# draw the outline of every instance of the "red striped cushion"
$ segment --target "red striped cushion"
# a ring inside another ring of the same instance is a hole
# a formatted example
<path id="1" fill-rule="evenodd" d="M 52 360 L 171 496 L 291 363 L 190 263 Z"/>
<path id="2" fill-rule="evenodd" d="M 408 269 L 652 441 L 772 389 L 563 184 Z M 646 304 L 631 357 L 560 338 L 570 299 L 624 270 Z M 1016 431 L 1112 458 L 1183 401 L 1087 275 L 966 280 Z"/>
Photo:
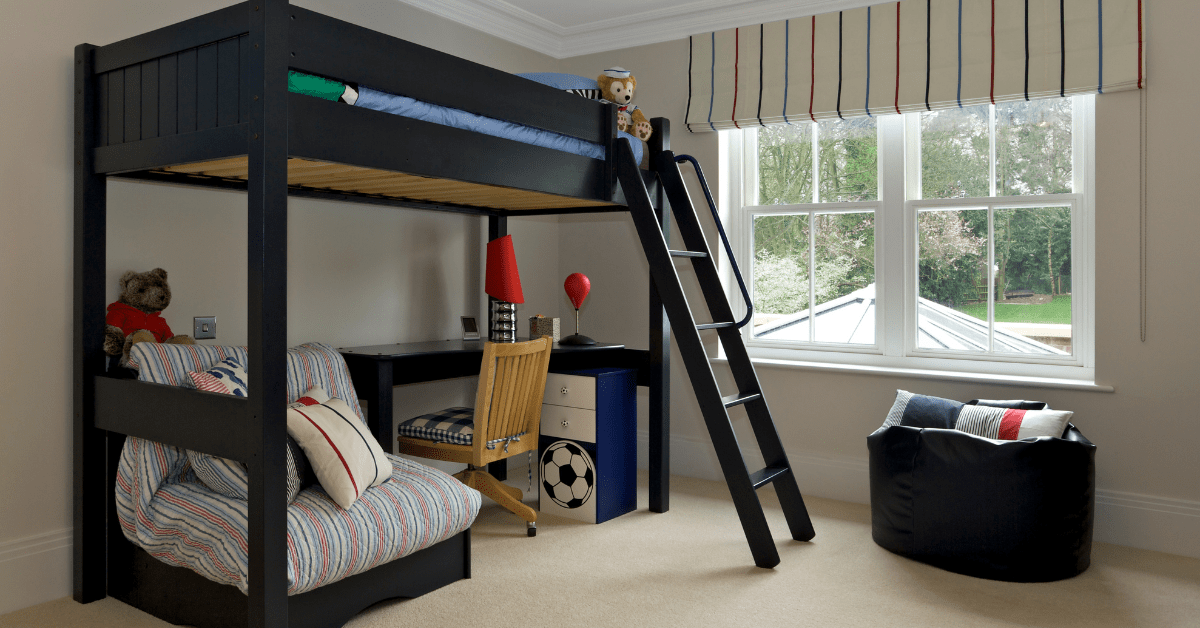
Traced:
<path id="1" fill-rule="evenodd" d="M 305 453 L 322 487 L 343 508 L 349 508 L 368 487 L 383 483 L 391 476 L 392 467 L 378 442 L 347 404 L 340 399 L 334 398 L 324 403 L 289 408 L 287 412 L 287 432 L 298 442 Z"/>

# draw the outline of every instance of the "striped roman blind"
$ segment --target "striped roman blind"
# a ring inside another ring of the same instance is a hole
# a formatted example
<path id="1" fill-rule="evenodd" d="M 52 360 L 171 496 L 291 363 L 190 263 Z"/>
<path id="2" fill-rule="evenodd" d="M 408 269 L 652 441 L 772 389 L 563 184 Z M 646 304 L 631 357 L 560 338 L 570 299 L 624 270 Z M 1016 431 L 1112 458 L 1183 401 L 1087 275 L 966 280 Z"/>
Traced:
<path id="1" fill-rule="evenodd" d="M 1142 0 L 904 0 L 861 8 L 707 33 L 690 37 L 689 88 L 686 122 L 692 132 L 855 116 L 886 114 L 1140 88 L 1144 86 Z"/>

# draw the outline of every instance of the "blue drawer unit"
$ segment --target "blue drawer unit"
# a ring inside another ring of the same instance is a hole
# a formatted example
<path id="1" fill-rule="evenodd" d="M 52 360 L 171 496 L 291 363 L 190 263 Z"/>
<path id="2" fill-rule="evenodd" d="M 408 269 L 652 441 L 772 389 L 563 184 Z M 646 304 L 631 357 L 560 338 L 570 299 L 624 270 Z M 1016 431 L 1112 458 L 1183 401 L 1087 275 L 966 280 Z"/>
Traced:
<path id="1" fill-rule="evenodd" d="M 549 373 L 542 411 L 539 447 L 539 511 L 593 523 L 600 523 L 636 509 L 636 371 L 611 367 Z"/>

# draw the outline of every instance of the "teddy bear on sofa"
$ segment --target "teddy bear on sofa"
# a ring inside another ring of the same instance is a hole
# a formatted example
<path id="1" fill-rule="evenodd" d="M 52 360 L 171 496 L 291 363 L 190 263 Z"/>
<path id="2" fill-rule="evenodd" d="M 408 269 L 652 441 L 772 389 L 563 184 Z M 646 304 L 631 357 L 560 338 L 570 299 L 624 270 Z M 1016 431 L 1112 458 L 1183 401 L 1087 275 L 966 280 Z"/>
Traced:
<path id="1" fill-rule="evenodd" d="M 119 366 L 127 367 L 131 345 L 138 342 L 153 342 L 179 344 L 196 344 L 189 335 L 175 335 L 160 314 L 171 302 L 171 293 L 167 280 L 167 272 L 159 267 L 150 271 L 139 273 L 130 270 L 122 275 L 119 282 L 120 294 L 117 301 L 107 307 L 104 352 L 111 356 L 120 356 Z"/>
<path id="2" fill-rule="evenodd" d="M 618 130 L 629 133 L 644 141 L 648 140 L 652 133 L 651 124 L 643 112 L 635 105 L 631 104 L 638 80 L 628 71 L 618 66 L 605 70 L 597 79 L 601 102 L 612 103 L 618 105 Z"/>

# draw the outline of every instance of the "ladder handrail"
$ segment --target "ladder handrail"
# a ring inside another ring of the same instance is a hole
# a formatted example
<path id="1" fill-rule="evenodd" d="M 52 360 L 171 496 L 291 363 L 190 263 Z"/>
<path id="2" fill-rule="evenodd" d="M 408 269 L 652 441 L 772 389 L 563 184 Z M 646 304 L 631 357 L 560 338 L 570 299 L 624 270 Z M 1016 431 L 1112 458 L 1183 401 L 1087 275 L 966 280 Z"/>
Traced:
<path id="1" fill-rule="evenodd" d="M 677 164 L 686 161 L 691 163 L 694 168 L 711 211 L 719 234 L 721 238 L 735 277 L 740 288 L 747 310 L 745 317 L 735 324 L 737 328 L 744 327 L 752 318 L 754 309 L 752 301 L 733 252 L 728 238 L 724 230 L 720 216 L 700 165 L 694 157 L 684 154 L 674 156 Z"/>

